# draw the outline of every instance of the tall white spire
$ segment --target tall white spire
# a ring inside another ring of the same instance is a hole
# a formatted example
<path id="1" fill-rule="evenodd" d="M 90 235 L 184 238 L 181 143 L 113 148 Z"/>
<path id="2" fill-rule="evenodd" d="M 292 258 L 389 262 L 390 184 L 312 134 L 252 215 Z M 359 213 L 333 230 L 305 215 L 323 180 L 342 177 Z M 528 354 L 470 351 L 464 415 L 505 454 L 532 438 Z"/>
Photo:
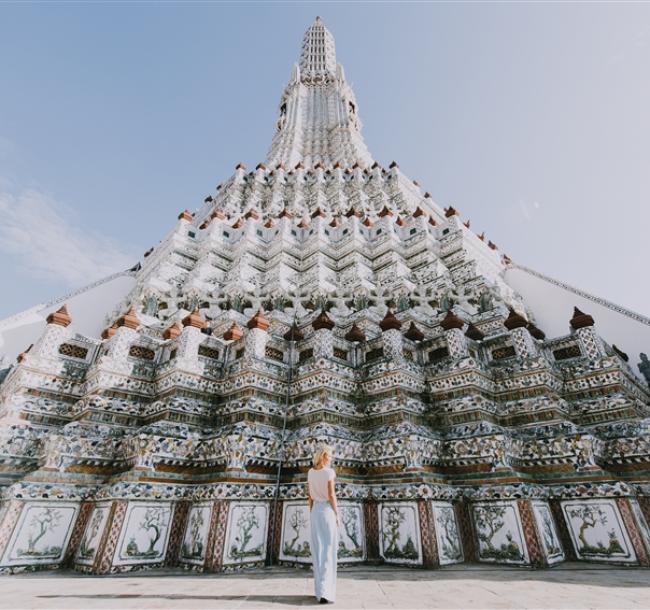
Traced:
<path id="1" fill-rule="evenodd" d="M 300 69 L 303 80 L 309 80 L 335 78 L 336 72 L 336 59 L 334 38 L 324 25 L 320 17 L 316 17 L 315 21 L 307 30 L 304 36 L 300 61 Z"/>
<path id="2" fill-rule="evenodd" d="M 343 68 L 336 61 L 334 38 L 318 16 L 305 33 L 299 64 L 294 66 L 292 77 L 281 98 L 275 134 L 267 156 L 268 164 L 275 165 L 281 163 L 290 168 L 301 162 L 306 168 L 321 163 L 327 167 L 339 163 L 343 166 L 350 166 L 357 163 L 363 166 L 371 165 L 373 160 L 361 136 L 361 125 L 355 96 L 345 79 Z"/>

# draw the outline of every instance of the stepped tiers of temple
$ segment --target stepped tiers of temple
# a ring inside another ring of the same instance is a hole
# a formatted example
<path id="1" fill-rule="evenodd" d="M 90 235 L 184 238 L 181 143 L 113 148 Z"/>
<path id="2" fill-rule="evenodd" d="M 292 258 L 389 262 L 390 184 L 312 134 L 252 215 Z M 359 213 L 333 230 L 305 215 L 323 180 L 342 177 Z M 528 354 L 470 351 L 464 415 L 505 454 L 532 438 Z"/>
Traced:
<path id="1" fill-rule="evenodd" d="M 80 571 L 103 573 L 173 565 L 211 572 L 270 563 L 307 564 L 311 561 L 305 483 L 314 448 L 323 441 L 333 446 L 341 517 L 339 561 L 435 567 L 462 561 L 544 567 L 569 559 L 650 566 L 650 389 L 622 349 L 601 336 L 598 313 L 609 305 L 582 299 L 561 310 L 563 333 L 548 338 L 535 311 L 553 307 L 552 299 L 528 301 L 505 279 L 513 263 L 451 206 L 441 207 L 394 163 L 382 168 L 369 154 L 361 136 L 358 104 L 335 57 L 334 39 L 318 18 L 305 34 L 301 57 L 282 96 L 269 157 L 250 172 L 241 164 L 195 212 L 182 211 L 169 234 L 124 276 L 129 288 L 114 298 L 99 283 L 50 308 L 35 337 L 3 372 L 0 388 L 0 568 L 5 571 L 71 566 Z M 96 333 L 80 333 L 74 320 L 87 320 L 104 306 Z M 648 319 L 617 312 L 646 333 Z M 104 294 L 95 308 L 79 304 L 91 294 Z"/>

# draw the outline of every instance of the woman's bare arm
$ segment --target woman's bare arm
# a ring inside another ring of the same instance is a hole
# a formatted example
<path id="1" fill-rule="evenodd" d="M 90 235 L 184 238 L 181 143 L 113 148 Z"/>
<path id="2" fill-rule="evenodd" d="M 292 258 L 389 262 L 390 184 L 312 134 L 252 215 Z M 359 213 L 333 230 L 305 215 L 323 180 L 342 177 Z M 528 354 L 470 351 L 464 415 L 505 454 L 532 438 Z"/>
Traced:
<path id="1" fill-rule="evenodd" d="M 309 483 L 307 482 L 306 486 L 307 490 L 307 494 L 308 504 L 309 509 L 311 512 L 313 505 L 313 500 L 310 494 L 309 487 Z"/>
<path id="2" fill-rule="evenodd" d="M 328 498 L 329 502 L 333 509 L 336 515 L 338 525 L 339 521 L 339 517 L 337 505 L 337 501 L 334 486 L 334 479 L 328 481 L 327 487 L 328 491 Z"/>

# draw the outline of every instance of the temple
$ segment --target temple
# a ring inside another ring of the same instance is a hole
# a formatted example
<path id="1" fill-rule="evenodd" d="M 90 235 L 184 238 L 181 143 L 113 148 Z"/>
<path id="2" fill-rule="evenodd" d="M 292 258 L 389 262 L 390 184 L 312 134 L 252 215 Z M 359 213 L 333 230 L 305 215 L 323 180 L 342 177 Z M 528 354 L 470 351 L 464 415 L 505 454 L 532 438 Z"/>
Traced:
<path id="1" fill-rule="evenodd" d="M 334 447 L 341 518 L 339 561 L 437 567 L 464 561 L 546 567 L 569 559 L 650 566 L 650 362 L 650 319 L 513 262 L 453 206 L 441 207 L 393 162 L 385 167 L 373 158 L 362 138 L 359 105 L 336 57 L 334 37 L 318 17 L 305 33 L 300 58 L 280 99 L 274 135 L 265 161 L 248 170 L 243 164 L 193 211 L 183 210 L 165 237 L 131 269 L 0 322 L 0 571 L 68 567 L 95 574 L 167 566 L 211 572 L 274 563 L 310 564 L 309 524 L 304 484 L 314 448 L 325 441 Z"/>

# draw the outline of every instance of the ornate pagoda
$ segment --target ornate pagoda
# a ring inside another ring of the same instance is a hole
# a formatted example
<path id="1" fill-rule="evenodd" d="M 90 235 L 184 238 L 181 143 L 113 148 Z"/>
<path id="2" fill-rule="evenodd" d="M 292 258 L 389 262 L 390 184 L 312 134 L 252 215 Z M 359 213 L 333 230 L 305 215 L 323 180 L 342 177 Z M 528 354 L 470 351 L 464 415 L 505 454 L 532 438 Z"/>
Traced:
<path id="1" fill-rule="evenodd" d="M 318 17 L 305 34 L 300 58 L 280 99 L 274 134 L 266 160 L 249 171 L 243 163 L 194 211 L 183 210 L 168 235 L 133 268 L 0 323 L 0 352 L 8 358 L 0 375 L 0 570 L 70 567 L 97 574 L 175 564 L 209 572 L 270 563 L 310 564 L 309 523 L 304 484 L 314 448 L 325 441 L 334 447 L 341 512 L 339 562 L 396 563 L 433 568 L 460 561 L 543 567 L 570 559 L 650 566 L 650 389 L 623 349 L 650 340 L 650 320 L 515 264 L 452 207 L 442 208 L 392 161 L 386 168 L 373 158 L 362 138 L 358 103 L 335 54 L 334 39 Z"/>

